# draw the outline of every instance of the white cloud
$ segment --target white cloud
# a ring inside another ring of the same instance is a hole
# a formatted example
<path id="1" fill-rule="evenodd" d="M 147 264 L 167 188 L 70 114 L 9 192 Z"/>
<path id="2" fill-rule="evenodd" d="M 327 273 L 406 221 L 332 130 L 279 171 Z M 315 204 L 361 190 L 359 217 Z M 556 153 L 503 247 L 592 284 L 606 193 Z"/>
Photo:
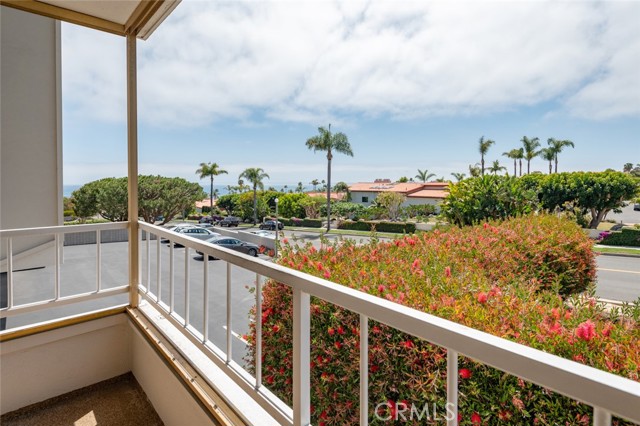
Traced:
<path id="1" fill-rule="evenodd" d="M 197 126 L 228 118 L 247 119 L 257 112 L 282 121 L 324 122 L 351 114 L 370 116 L 386 115 L 401 119 L 437 115 L 475 114 L 552 102 L 564 103 L 571 114 L 604 118 L 640 114 L 640 31 L 636 22 L 640 12 L 640 2 L 574 2 L 522 1 L 516 2 L 408 1 L 224 2 L 184 1 L 150 39 L 139 44 L 140 119 L 153 124 L 172 126 Z M 74 105 L 101 120 L 124 119 L 124 41 L 113 47 L 96 49 L 96 32 L 79 37 L 79 29 L 65 27 L 65 60 L 70 62 L 65 75 Z"/>

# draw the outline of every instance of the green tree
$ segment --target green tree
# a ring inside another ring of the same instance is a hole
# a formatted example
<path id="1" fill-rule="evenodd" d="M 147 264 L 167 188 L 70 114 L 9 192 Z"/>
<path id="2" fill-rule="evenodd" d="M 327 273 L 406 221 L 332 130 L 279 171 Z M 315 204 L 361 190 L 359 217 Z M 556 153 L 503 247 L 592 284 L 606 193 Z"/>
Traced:
<path id="1" fill-rule="evenodd" d="M 159 176 L 139 176 L 139 216 L 143 218 L 146 222 L 153 223 L 158 216 L 164 217 L 160 225 L 164 225 L 178 215 L 191 210 L 197 201 L 203 200 L 206 194 L 200 185 L 194 182 L 189 182 L 183 178 L 175 177 L 174 178 Z"/>
<path id="2" fill-rule="evenodd" d="M 302 182 L 298 182 L 298 185 L 296 187 L 295 192 L 299 193 L 303 193 L 304 191 L 304 184 L 303 186 Z"/>
<path id="3" fill-rule="evenodd" d="M 472 177 L 480 177 L 482 173 L 478 163 L 474 164 L 476 165 L 470 165 L 468 166 L 470 175 Z"/>
<path id="4" fill-rule="evenodd" d="M 126 221 L 128 218 L 128 191 L 127 184 L 128 180 L 125 176 L 121 178 L 105 178 L 97 181 L 97 194 L 96 198 L 99 214 L 104 218 L 111 221 Z"/>
<path id="5" fill-rule="evenodd" d="M 304 209 L 306 217 L 313 219 L 317 219 L 320 214 L 321 208 L 324 202 L 324 198 L 320 196 L 314 196 L 312 197 L 308 196 L 303 198 L 299 201 L 299 205 Z"/>
<path id="6" fill-rule="evenodd" d="M 258 220 L 257 191 L 258 188 L 263 189 L 264 185 L 262 181 L 266 178 L 268 179 L 269 175 L 265 173 L 262 168 L 248 168 L 242 172 L 239 177 L 242 178 L 246 178 L 252 184 L 253 190 L 253 207 L 254 205 L 253 222 L 255 226 Z"/>
<path id="7" fill-rule="evenodd" d="M 315 152 L 320 151 L 327 151 L 327 193 L 326 197 L 327 213 L 327 231 L 330 231 L 331 221 L 330 209 L 331 205 L 330 193 L 331 183 L 331 164 L 333 156 L 333 152 L 341 153 L 349 156 L 353 156 L 352 149 L 346 135 L 340 132 L 333 134 L 331 131 L 331 125 L 329 123 L 328 130 L 323 127 L 318 127 L 319 135 L 309 138 L 306 142 L 307 148 Z"/>
<path id="8" fill-rule="evenodd" d="M 524 153 L 524 157 L 527 161 L 527 174 L 531 173 L 530 172 L 530 161 L 541 153 L 535 150 L 540 147 L 539 138 L 535 137 L 530 140 L 527 136 L 523 136 L 521 140 L 523 147 Z"/>
<path id="9" fill-rule="evenodd" d="M 403 176 L 399 178 L 397 182 L 401 183 L 405 183 L 409 181 L 409 178 L 405 176 Z"/>
<path id="10" fill-rule="evenodd" d="M 317 179 L 313 179 L 310 183 L 313 187 L 313 191 L 315 192 L 317 191 L 317 187 L 320 183 L 321 182 Z"/>
<path id="11" fill-rule="evenodd" d="M 569 140 L 557 140 L 553 138 L 548 138 L 547 142 L 550 148 L 554 154 L 555 173 L 558 173 L 558 154 L 562 152 L 565 147 L 569 147 L 574 148 L 574 143 Z"/>
<path id="12" fill-rule="evenodd" d="M 84 185 L 73 192 L 71 197 L 73 204 L 73 210 L 75 215 L 83 222 L 88 218 L 98 214 L 97 191 L 97 187 L 93 181 Z"/>
<path id="13" fill-rule="evenodd" d="M 491 145 L 495 144 L 495 141 L 489 139 L 485 140 L 483 135 L 479 140 L 479 151 L 481 155 L 481 160 L 480 167 L 481 175 L 484 176 L 485 166 L 485 162 L 484 158 L 488 151 L 491 146 Z"/>
<path id="14" fill-rule="evenodd" d="M 418 173 L 415 177 L 418 181 L 422 182 L 426 182 L 431 178 L 437 176 L 433 173 L 428 173 L 428 169 L 422 170 L 418 169 Z"/>
<path id="15" fill-rule="evenodd" d="M 456 179 L 457 183 L 458 182 L 462 180 L 466 177 L 466 174 L 464 173 L 454 173 L 456 172 L 450 174 Z"/>
<path id="16" fill-rule="evenodd" d="M 309 197 L 306 193 L 290 193 L 289 194 L 285 194 L 279 197 L 279 213 L 282 217 L 289 218 L 295 217 L 298 218 L 305 218 L 305 210 L 301 202 L 305 199 Z"/>
<path id="17" fill-rule="evenodd" d="M 487 168 L 489 169 L 487 170 L 495 175 L 502 171 L 506 171 L 506 167 L 500 165 L 499 160 L 494 160 L 491 167 Z"/>
<path id="18" fill-rule="evenodd" d="M 527 189 L 519 184 L 519 178 L 508 176 L 497 176 L 485 175 L 485 176 L 466 179 L 450 186 L 450 190 L 441 207 L 441 213 L 444 218 L 451 223 L 460 226 L 476 224 L 489 219 L 504 219 L 529 213 L 537 209 L 538 203 L 535 191 Z"/>
<path id="19" fill-rule="evenodd" d="M 539 154 L 542 159 L 549 162 L 549 174 L 551 174 L 553 169 L 553 162 L 555 158 L 556 154 L 554 150 L 550 147 L 548 148 L 543 148 L 541 149 Z"/>
<path id="20" fill-rule="evenodd" d="M 200 168 L 196 169 L 196 173 L 199 177 L 201 179 L 208 177 L 210 178 L 210 211 L 211 217 L 213 220 L 213 207 L 214 193 L 213 184 L 214 176 L 217 176 L 221 174 L 225 174 L 229 173 L 225 170 L 220 169 L 217 163 L 206 163 L 202 162 L 204 163 L 200 163 Z"/>
<path id="21" fill-rule="evenodd" d="M 517 149 L 513 149 L 507 152 L 504 152 L 502 155 L 514 160 L 514 172 L 513 176 L 517 176 L 518 175 L 517 170 L 517 163 L 519 160 L 520 168 L 520 177 L 522 174 L 522 160 L 524 156 L 524 152 L 523 148 L 519 148 Z"/>
<path id="22" fill-rule="evenodd" d="M 633 164 L 634 163 L 625 163 L 623 167 L 623 172 L 626 173 L 630 173 L 634 167 Z"/>
<path id="23" fill-rule="evenodd" d="M 376 196 L 375 201 L 376 205 L 385 209 L 389 219 L 393 221 L 397 220 L 400 210 L 402 204 L 406 198 L 401 194 L 394 192 L 381 192 Z"/>

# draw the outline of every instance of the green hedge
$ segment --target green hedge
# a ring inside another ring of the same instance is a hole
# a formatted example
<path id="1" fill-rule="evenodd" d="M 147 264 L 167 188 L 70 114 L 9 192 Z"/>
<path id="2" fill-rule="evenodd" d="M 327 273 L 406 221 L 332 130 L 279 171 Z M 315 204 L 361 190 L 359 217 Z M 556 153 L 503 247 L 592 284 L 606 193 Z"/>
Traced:
<path id="1" fill-rule="evenodd" d="M 323 220 L 319 219 L 313 219 L 307 218 L 303 219 L 295 218 L 278 218 L 279 221 L 283 223 L 283 225 L 288 226 L 300 227 L 317 228 L 321 228 Z"/>
<path id="2" fill-rule="evenodd" d="M 394 222 L 385 222 L 363 221 L 344 221 L 339 224 L 338 228 L 347 230 L 370 231 L 375 230 L 377 232 L 404 233 L 408 234 L 416 232 L 416 228 L 414 223 Z"/>
<path id="3" fill-rule="evenodd" d="M 607 245 L 622 246 L 629 246 L 640 247 L 640 229 L 624 228 L 620 231 L 615 231 L 606 236 L 602 239 L 601 244 Z"/>

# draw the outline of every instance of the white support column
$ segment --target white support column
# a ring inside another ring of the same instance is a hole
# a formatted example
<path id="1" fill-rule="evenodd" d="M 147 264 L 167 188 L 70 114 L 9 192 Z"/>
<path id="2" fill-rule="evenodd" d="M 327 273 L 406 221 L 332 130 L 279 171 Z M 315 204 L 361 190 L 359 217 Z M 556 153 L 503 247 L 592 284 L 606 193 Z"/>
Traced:
<path id="1" fill-rule="evenodd" d="M 138 305 L 139 266 L 138 213 L 138 140 L 137 117 L 137 64 L 136 41 L 135 35 L 128 34 L 126 38 L 127 88 L 127 124 L 128 146 L 128 207 L 129 239 L 128 243 L 129 255 L 129 305 L 134 308 Z"/>
<path id="2" fill-rule="evenodd" d="M 364 315 L 360 314 L 360 395 L 360 426 L 368 426 L 368 375 L 369 371 L 368 350 L 368 317 Z"/>
<path id="3" fill-rule="evenodd" d="M 310 424 L 310 295 L 294 288 L 293 293 L 293 414 L 294 426 L 305 426 Z"/>
<path id="4" fill-rule="evenodd" d="M 610 426 L 612 421 L 612 417 L 611 413 L 598 407 L 594 407 L 593 416 L 593 426 Z"/>
<path id="5" fill-rule="evenodd" d="M 446 412 L 452 414 L 447 419 L 447 426 L 458 426 L 458 352 L 447 348 L 447 407 Z"/>

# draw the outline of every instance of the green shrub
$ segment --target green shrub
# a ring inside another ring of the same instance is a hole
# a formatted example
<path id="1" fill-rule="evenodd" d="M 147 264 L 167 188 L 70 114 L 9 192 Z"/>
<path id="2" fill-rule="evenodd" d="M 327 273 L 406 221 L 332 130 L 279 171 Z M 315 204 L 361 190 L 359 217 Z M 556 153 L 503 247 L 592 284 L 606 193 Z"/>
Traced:
<path id="1" fill-rule="evenodd" d="M 75 217 L 74 210 L 70 209 L 71 210 L 64 210 L 63 215 L 65 217 Z"/>
<path id="2" fill-rule="evenodd" d="M 610 320 L 596 303 L 576 299 L 567 304 L 550 288 L 568 272 L 577 273 L 592 281 L 596 273 L 590 241 L 575 224 L 550 216 L 532 216 L 504 222 L 404 236 L 393 241 L 356 246 L 351 240 L 320 249 L 297 250 L 285 244 L 279 263 L 449 320 L 635 380 L 640 377 L 640 330 L 638 309 L 626 311 L 627 316 Z M 312 296 L 311 301 L 311 383 L 312 425 L 358 425 L 359 365 L 359 316 Z M 579 424 L 592 413 L 592 408 L 466 358 L 461 358 L 459 405 L 461 424 L 469 424 L 472 416 L 479 415 L 484 424 Z M 446 351 L 387 326 L 369 321 L 369 418 L 376 424 L 373 408 L 379 403 L 407 401 L 437 403 L 443 414 L 446 400 Z M 290 288 L 270 281 L 264 288 L 262 309 L 263 375 L 265 385 L 288 404 L 292 403 L 292 301 Z M 252 322 L 249 343 L 248 369 L 255 365 L 255 329 Z M 585 327 L 592 327 L 593 335 L 580 334 Z M 540 270 L 541 261 L 548 264 L 548 270 Z"/>
<path id="3" fill-rule="evenodd" d="M 534 190 L 527 189 L 522 185 L 517 177 L 490 175 L 466 179 L 450 186 L 450 190 L 441 207 L 441 214 L 449 222 L 459 226 L 476 224 L 488 220 L 506 219 L 534 212 L 538 203 L 536 194 Z"/>
<path id="4" fill-rule="evenodd" d="M 301 202 L 305 199 L 310 197 L 306 194 L 302 193 L 287 193 L 289 194 L 284 194 L 279 197 L 279 214 L 285 217 L 305 217 L 305 210 Z"/>
<path id="5" fill-rule="evenodd" d="M 313 228 L 322 228 L 323 219 L 311 219 L 307 218 L 303 219 L 297 218 L 293 218 L 289 219 L 285 218 L 279 218 L 278 220 L 282 222 L 286 226 L 306 227 Z"/>
<path id="6" fill-rule="evenodd" d="M 400 233 L 415 233 L 416 228 L 414 223 L 394 222 L 351 221 L 343 221 L 339 223 L 338 229 L 381 232 Z"/>
<path id="7" fill-rule="evenodd" d="M 640 229 L 626 228 L 622 228 L 621 231 L 616 231 L 612 232 L 607 235 L 601 240 L 601 244 L 607 245 L 618 246 L 627 246 L 640 247 Z"/>

